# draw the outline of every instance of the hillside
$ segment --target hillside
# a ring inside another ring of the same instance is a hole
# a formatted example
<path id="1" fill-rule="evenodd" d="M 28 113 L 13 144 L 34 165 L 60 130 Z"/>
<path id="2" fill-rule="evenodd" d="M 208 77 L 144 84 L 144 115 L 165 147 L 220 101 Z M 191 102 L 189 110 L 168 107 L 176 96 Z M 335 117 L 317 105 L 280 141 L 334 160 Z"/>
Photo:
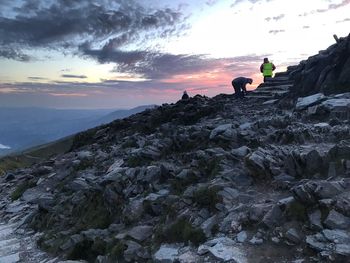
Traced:
<path id="1" fill-rule="evenodd" d="M 296 78 L 300 65 L 291 67 L 260 86 L 242 100 L 223 94 L 210 98 L 198 95 L 188 100 L 160 106 L 75 135 L 69 150 L 30 167 L 7 172 L 0 180 L 0 215 L 4 223 L 10 222 L 20 229 L 33 229 L 27 234 L 20 231 L 16 234 L 35 238 L 39 246 L 53 262 L 65 259 L 93 262 L 339 262 L 350 262 L 350 89 L 346 86 L 322 94 L 323 87 L 295 92 L 296 88 L 302 86 L 304 78 Z M 10 252 L 25 262 L 29 255 L 18 249 Z M 349 36 L 331 49 L 343 49 L 343 43 L 349 43 Z M 10 255 L 0 249 L 0 259 Z M 350 66 L 345 63 L 340 71 Z"/>
<path id="2" fill-rule="evenodd" d="M 7 147 L 0 147 L 0 156 L 16 152 L 25 150 L 31 147 L 49 143 L 53 141 L 99 125 L 107 123 L 117 119 L 124 118 L 154 106 L 155 105 L 146 105 L 130 109 L 120 110 L 78 110 L 60 109 L 38 108 L 0 108 L 0 123 L 4 123 L 0 127 L 0 143 Z"/>

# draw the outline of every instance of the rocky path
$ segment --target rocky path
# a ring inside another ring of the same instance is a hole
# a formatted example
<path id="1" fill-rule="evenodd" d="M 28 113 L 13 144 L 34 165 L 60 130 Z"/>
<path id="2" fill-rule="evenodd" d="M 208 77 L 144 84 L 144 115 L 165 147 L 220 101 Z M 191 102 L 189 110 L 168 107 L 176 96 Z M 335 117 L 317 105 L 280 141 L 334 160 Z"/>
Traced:
<path id="1" fill-rule="evenodd" d="M 50 261 L 47 255 L 36 248 L 33 238 L 29 235 L 20 234 L 24 230 L 16 230 L 18 224 L 14 223 L 0 223 L 0 263 L 31 262 L 42 262 L 42 263 Z"/>

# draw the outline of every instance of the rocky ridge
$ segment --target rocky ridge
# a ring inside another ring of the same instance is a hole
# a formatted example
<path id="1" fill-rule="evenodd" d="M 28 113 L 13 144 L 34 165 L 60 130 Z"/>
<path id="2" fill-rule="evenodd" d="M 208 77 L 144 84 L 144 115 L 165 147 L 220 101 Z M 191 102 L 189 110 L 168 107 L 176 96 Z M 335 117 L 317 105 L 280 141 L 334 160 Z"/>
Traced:
<path id="1" fill-rule="evenodd" d="M 243 100 L 237 100 L 231 95 L 219 95 L 211 99 L 198 95 L 188 100 L 162 106 L 76 135 L 70 151 L 28 168 L 9 171 L 0 181 L 2 203 L 0 213 L 2 219 L 35 230 L 40 248 L 57 257 L 50 262 L 66 259 L 93 262 L 312 262 L 349 262 L 350 256 L 350 93 L 328 94 L 319 93 L 294 99 L 290 95 L 296 84 L 293 78 L 295 67 L 290 67 L 286 72 L 276 74 L 275 78 L 263 84 Z"/>

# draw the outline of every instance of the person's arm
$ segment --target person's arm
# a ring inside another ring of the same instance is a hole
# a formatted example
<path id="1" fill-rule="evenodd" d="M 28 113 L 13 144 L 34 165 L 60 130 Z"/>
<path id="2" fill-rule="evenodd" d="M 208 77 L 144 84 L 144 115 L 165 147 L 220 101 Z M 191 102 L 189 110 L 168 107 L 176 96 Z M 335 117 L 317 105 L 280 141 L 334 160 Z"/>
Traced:
<path id="1" fill-rule="evenodd" d="M 272 62 L 272 70 L 274 71 L 276 68 L 274 64 Z"/>
<path id="2" fill-rule="evenodd" d="M 260 72 L 263 73 L 263 64 L 261 64 L 260 68 Z"/>

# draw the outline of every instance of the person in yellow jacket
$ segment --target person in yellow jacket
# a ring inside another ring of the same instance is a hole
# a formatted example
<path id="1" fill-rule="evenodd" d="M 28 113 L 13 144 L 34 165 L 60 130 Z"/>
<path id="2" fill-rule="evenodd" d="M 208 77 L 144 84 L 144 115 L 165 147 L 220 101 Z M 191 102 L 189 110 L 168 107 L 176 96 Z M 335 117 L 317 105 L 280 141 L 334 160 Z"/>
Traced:
<path id="1" fill-rule="evenodd" d="M 261 73 L 263 73 L 264 81 L 265 83 L 267 79 L 272 77 L 273 73 L 273 72 L 276 68 L 274 64 L 270 62 L 269 62 L 268 58 L 264 58 L 264 60 L 263 64 L 261 64 L 260 69 Z"/>

